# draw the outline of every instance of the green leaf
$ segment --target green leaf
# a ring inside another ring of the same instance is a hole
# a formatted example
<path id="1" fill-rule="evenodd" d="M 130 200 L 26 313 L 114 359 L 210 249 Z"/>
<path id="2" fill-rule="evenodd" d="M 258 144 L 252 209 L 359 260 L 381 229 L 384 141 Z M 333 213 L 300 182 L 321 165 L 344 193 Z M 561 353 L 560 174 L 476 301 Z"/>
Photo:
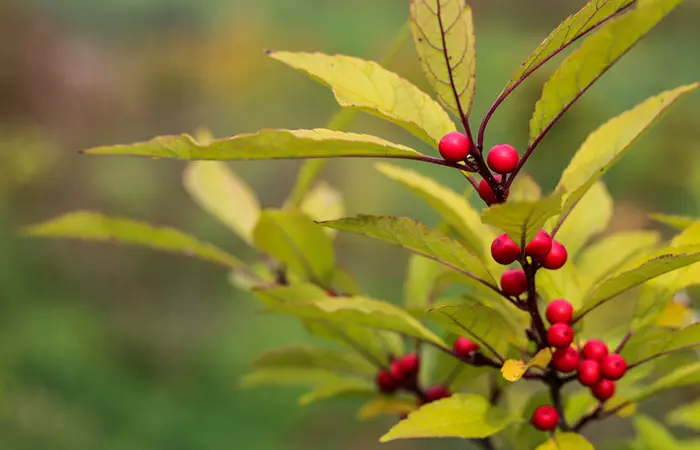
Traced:
<path id="1" fill-rule="evenodd" d="M 603 183 L 599 181 L 594 184 L 570 213 L 567 221 L 563 223 L 556 234 L 556 240 L 564 244 L 571 259 L 575 259 L 586 243 L 594 236 L 604 231 L 607 227 L 613 213 L 613 201 L 608 191 Z"/>
<path id="2" fill-rule="evenodd" d="M 360 214 L 356 216 L 328 222 L 321 222 L 323 226 L 364 235 L 394 245 L 402 247 L 412 252 L 437 261 L 468 276 L 472 276 L 484 281 L 495 284 L 493 277 L 488 271 L 481 260 L 456 241 L 436 230 L 430 228 L 414 220 L 408 218 L 388 216 L 377 216 Z"/>
<path id="3" fill-rule="evenodd" d="M 530 175 L 520 172 L 513 182 L 510 187 L 509 202 L 533 202 L 539 200 L 542 194 L 540 186 L 537 183 Z"/>
<path id="4" fill-rule="evenodd" d="M 582 286 L 589 288 L 616 271 L 631 260 L 654 247 L 660 240 L 659 233 L 652 231 L 631 231 L 617 233 L 606 237 L 586 248 L 581 254 L 576 263 Z"/>
<path id="5" fill-rule="evenodd" d="M 494 205 L 484 211 L 482 215 L 482 222 L 498 228 L 507 234 L 513 240 L 520 245 L 523 241 L 528 242 L 542 229 L 547 219 L 559 213 L 564 192 L 558 191 L 551 195 L 538 201 L 526 202 L 516 202 L 510 201 L 506 203 Z"/>
<path id="6" fill-rule="evenodd" d="M 374 395 L 377 389 L 371 381 L 364 380 L 345 379 L 347 380 L 338 380 L 321 385 L 312 391 L 300 397 L 299 402 L 300 406 L 308 406 L 309 404 L 342 396 L 360 396 L 364 397 Z"/>
<path id="7" fill-rule="evenodd" d="M 662 377 L 648 384 L 635 395 L 632 396 L 629 400 L 634 402 L 638 402 L 662 391 L 696 384 L 700 382 L 700 362 L 673 369 L 668 373 Z"/>
<path id="8" fill-rule="evenodd" d="M 309 299 L 319 299 L 328 297 L 327 291 L 311 283 L 299 283 L 299 284 L 275 286 L 267 288 L 260 288 L 253 291 L 254 295 L 265 305 L 270 306 L 281 304 L 281 303 L 303 301 Z"/>
<path id="9" fill-rule="evenodd" d="M 358 411 L 358 419 L 363 420 L 367 420 L 386 415 L 396 416 L 399 415 L 407 414 L 417 409 L 415 400 L 410 399 L 386 397 L 382 396 L 369 401 Z"/>
<path id="10" fill-rule="evenodd" d="M 288 266 L 291 270 L 305 279 L 319 282 L 325 286 L 329 284 L 332 279 L 334 271 L 334 252 L 331 240 L 309 217 L 299 211 L 265 210 L 260 214 L 260 219 L 253 232 L 254 243 L 259 250 L 267 253 Z"/>
<path id="11" fill-rule="evenodd" d="M 300 206 L 300 210 L 305 213 L 315 221 L 330 220 L 341 218 L 345 215 L 345 208 L 343 199 L 339 191 L 332 187 L 326 181 L 320 181 L 315 186 L 304 198 Z M 326 229 L 325 231 L 331 236 L 335 235 L 335 230 Z"/>
<path id="12" fill-rule="evenodd" d="M 238 259 L 213 245 L 199 240 L 192 236 L 170 227 L 158 227 L 142 222 L 120 217 L 109 217 L 101 214 L 88 211 L 77 211 L 60 216 L 43 223 L 23 228 L 21 232 L 25 235 L 35 237 L 67 238 L 112 243 L 120 243 L 147 247 L 157 250 L 193 257 L 218 264 L 229 269 L 241 269 L 243 265 Z"/>
<path id="13" fill-rule="evenodd" d="M 334 373 L 319 369 L 281 368 L 274 369 L 265 369 L 255 370 L 245 374 L 238 380 L 239 388 L 250 388 L 266 386 L 313 386 L 339 382 L 346 379 Z"/>
<path id="14" fill-rule="evenodd" d="M 650 214 L 650 218 L 655 221 L 669 226 L 678 230 L 684 230 L 694 224 L 699 219 L 685 216 L 663 214 L 659 213 L 654 214 Z"/>
<path id="15" fill-rule="evenodd" d="M 700 264 L 694 264 L 675 272 L 667 274 L 655 281 L 661 285 L 665 286 L 670 290 L 677 291 L 700 283 Z M 671 247 L 700 244 L 700 222 L 695 222 L 675 236 L 671 241 Z"/>
<path id="16" fill-rule="evenodd" d="M 475 38 L 471 9 L 464 1 L 442 0 L 413 0 L 410 5 L 411 28 L 415 44 L 424 74 L 437 94 L 439 100 L 459 118 L 468 117 L 473 99 L 476 81 L 476 61 Z"/>
<path id="17" fill-rule="evenodd" d="M 305 73 L 331 88 L 340 106 L 356 108 L 390 121 L 406 129 L 435 147 L 445 134 L 456 130 L 455 126 L 444 109 L 428 95 L 406 80 L 385 69 L 375 62 L 342 55 L 327 55 L 319 53 L 296 53 L 279 51 L 267 52 L 271 57 Z"/>
<path id="18" fill-rule="evenodd" d="M 380 172 L 394 180 L 398 181 L 422 199 L 439 214 L 444 221 L 448 224 L 462 237 L 461 241 L 469 251 L 483 259 L 487 248 L 495 236 L 491 229 L 481 223 L 479 213 L 466 201 L 465 197 L 438 183 L 431 178 L 422 175 L 415 171 L 380 162 L 376 167 Z"/>
<path id="19" fill-rule="evenodd" d="M 567 214 L 581 199 L 588 190 L 615 162 L 621 158 L 638 137 L 656 121 L 664 111 L 685 94 L 697 88 L 698 83 L 680 87 L 674 90 L 667 91 L 649 99 L 604 124 L 591 134 L 582 145 L 572 159 L 562 175 L 557 187 L 566 189 L 565 198 L 559 220 L 559 224 L 566 218 Z"/>
<path id="20" fill-rule="evenodd" d="M 593 445 L 589 442 L 580 434 L 571 432 L 562 432 L 556 434 L 554 438 L 537 447 L 536 450 L 594 450 Z"/>
<path id="21" fill-rule="evenodd" d="M 184 186 L 196 202 L 206 211 L 215 217 L 248 243 L 252 243 L 252 231 L 258 220 L 260 212 L 260 205 L 254 192 L 223 163 L 215 161 L 197 161 L 189 164 L 184 174 Z"/>
<path id="22" fill-rule="evenodd" d="M 613 274 L 601 282 L 586 295 L 586 299 L 581 310 L 577 311 L 574 318 L 579 318 L 584 314 L 622 293 L 656 277 L 700 261 L 700 246 L 685 246 L 683 247 L 671 247 L 653 253 L 647 261 L 642 261 L 631 267 L 627 267 L 617 274 Z"/>
<path id="23" fill-rule="evenodd" d="M 409 258 L 408 271 L 404 284 L 404 303 L 407 308 L 419 310 L 425 309 L 429 303 L 435 291 L 435 286 L 439 279 L 448 269 L 436 261 L 414 254 Z"/>
<path id="24" fill-rule="evenodd" d="M 636 0 L 598 0 L 587 2 L 585 6 L 576 13 L 566 18 L 532 53 L 523 63 L 512 77 L 504 89 L 504 92 L 510 90 L 524 78 L 560 51 L 594 28 L 607 20 L 618 12 L 634 2 Z"/>
<path id="25" fill-rule="evenodd" d="M 506 411 L 500 408 L 491 406 L 485 398 L 472 394 L 456 394 L 450 397 L 423 406 L 393 427 L 390 431 L 380 438 L 380 443 L 399 439 L 453 437 L 471 439 L 488 437 L 497 433 L 517 420 Z"/>
<path id="26" fill-rule="evenodd" d="M 700 432 L 700 400 L 697 400 L 689 404 L 684 405 L 671 411 L 666 417 L 666 421 L 671 425 L 676 426 L 683 426 Z"/>
<path id="27" fill-rule="evenodd" d="M 389 157 L 409 159 L 420 159 L 422 155 L 414 150 L 407 147 L 389 142 L 374 136 L 336 131 L 325 129 L 313 129 L 311 130 L 262 130 L 253 134 L 243 134 L 228 138 L 217 139 L 207 143 L 200 143 L 188 134 L 176 136 L 160 136 L 149 141 L 126 145 L 105 146 L 86 150 L 82 153 L 98 155 L 128 155 L 187 160 L 250 160 L 350 157 Z"/>
<path id="28" fill-rule="evenodd" d="M 291 345 L 266 352 L 253 361 L 253 367 L 258 369 L 289 368 L 295 368 L 322 369 L 342 375 L 351 375 L 373 377 L 377 368 L 356 354 L 342 349 L 331 349 L 309 346 Z"/>
<path id="29" fill-rule="evenodd" d="M 339 297 L 314 300 L 300 301 L 275 305 L 270 308 L 271 312 L 288 314 L 307 319 L 320 320 L 331 323 L 359 325 L 377 329 L 392 331 L 419 338 L 440 345 L 445 345 L 443 341 L 406 311 L 389 303 L 374 299 L 358 297 Z"/>
<path id="30" fill-rule="evenodd" d="M 638 0 L 636 8 L 629 12 L 608 22 L 592 36 L 586 39 L 580 47 L 566 58 L 544 86 L 541 97 L 537 102 L 530 124 L 530 144 L 540 139 L 572 104 L 602 75 L 675 7 L 683 0 Z"/>
<path id="31" fill-rule="evenodd" d="M 536 275 L 536 284 L 538 292 L 547 303 L 557 299 L 566 299 L 576 309 L 581 307 L 583 300 L 584 292 L 578 277 L 579 272 L 575 267 L 571 260 L 568 260 L 565 265 L 556 271 L 544 270 L 539 270 Z"/>
<path id="32" fill-rule="evenodd" d="M 644 450 L 658 450 L 677 449 L 681 448 L 680 444 L 666 428 L 661 424 L 645 415 L 637 415 L 634 419 L 634 425 L 637 432 L 639 441 L 643 443 Z"/>
<path id="33" fill-rule="evenodd" d="M 621 354 L 627 361 L 629 365 L 661 355 L 669 354 L 673 352 L 700 346 L 700 324 L 693 324 L 678 330 L 672 330 L 656 328 L 647 329 L 632 337 L 624 348 Z"/>
<path id="34" fill-rule="evenodd" d="M 660 317 L 668 303 L 674 300 L 675 289 L 653 282 L 642 284 L 634 314 L 634 319 L 630 326 L 631 330 L 639 330 L 653 322 Z"/>

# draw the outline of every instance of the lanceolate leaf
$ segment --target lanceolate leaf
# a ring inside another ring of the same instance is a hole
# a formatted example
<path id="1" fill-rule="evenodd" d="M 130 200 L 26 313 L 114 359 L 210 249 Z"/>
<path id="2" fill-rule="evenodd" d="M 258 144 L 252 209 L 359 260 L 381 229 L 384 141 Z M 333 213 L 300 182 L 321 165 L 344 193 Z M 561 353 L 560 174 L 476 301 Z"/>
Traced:
<path id="1" fill-rule="evenodd" d="M 700 261 L 700 246 L 686 246 L 682 247 L 672 247 L 656 252 L 647 260 L 639 263 L 607 278 L 601 282 L 588 293 L 582 308 L 574 317 L 579 318 L 584 314 L 622 293 L 651 279 L 694 263 Z"/>
<path id="2" fill-rule="evenodd" d="M 565 265 L 556 271 L 544 270 L 539 270 L 536 275 L 536 285 L 538 292 L 547 303 L 557 299 L 566 299 L 575 308 L 581 307 L 583 299 L 584 291 L 578 276 L 580 271 L 576 269 L 572 261 L 568 260 Z"/>
<path id="3" fill-rule="evenodd" d="M 22 233 L 29 236 L 40 237 L 65 238 L 112 243 L 121 243 L 146 247 L 171 253 L 175 253 L 193 257 L 218 264 L 229 269 L 240 269 L 244 266 L 238 259 L 224 251 L 208 243 L 200 241 L 196 238 L 170 227 L 158 227 L 130 219 L 117 217 L 110 217 L 97 213 L 86 211 L 79 211 L 66 214 L 43 223 L 23 228 Z"/>
<path id="4" fill-rule="evenodd" d="M 540 139 L 572 104 L 606 71 L 675 7 L 683 0 L 638 0 L 637 5 L 633 10 L 605 24 L 602 28 L 589 38 L 563 62 L 544 86 L 542 95 L 536 106 L 530 124 L 530 143 Z"/>
<path id="5" fill-rule="evenodd" d="M 672 369 L 659 379 L 649 383 L 643 388 L 628 399 L 629 401 L 638 402 L 658 393 L 665 390 L 692 385 L 700 383 L 700 363 L 691 364 Z"/>
<path id="6" fill-rule="evenodd" d="M 536 450 L 594 450 L 593 445 L 589 442 L 580 434 L 571 432 L 561 432 L 563 433 L 558 433 L 551 439 L 537 447 Z"/>
<path id="7" fill-rule="evenodd" d="M 299 398 L 299 405 L 306 406 L 312 403 L 342 396 L 356 396 L 367 397 L 376 394 L 376 386 L 370 380 L 348 379 L 340 379 L 319 386 L 315 389 Z"/>
<path id="8" fill-rule="evenodd" d="M 387 415 L 395 416 L 409 413 L 417 409 L 415 400 L 411 399 L 406 399 L 386 397 L 377 397 L 364 405 L 358 413 L 358 419 L 363 420 L 369 420 L 380 416 Z"/>
<path id="9" fill-rule="evenodd" d="M 405 248 L 410 251 L 437 261 L 460 272 L 490 283 L 496 282 L 478 257 L 471 253 L 458 242 L 438 231 L 430 228 L 414 220 L 408 218 L 388 216 L 358 215 L 334 221 L 321 222 L 321 225 L 328 227 L 360 234 Z"/>
<path id="10" fill-rule="evenodd" d="M 347 379 L 325 370 L 319 369 L 280 368 L 278 369 L 261 369 L 252 371 L 242 376 L 238 381 L 240 387 L 245 388 L 249 388 L 265 386 L 313 386 L 339 382 L 343 381 Z"/>
<path id="11" fill-rule="evenodd" d="M 683 230 L 689 227 L 699 220 L 691 217 L 684 216 L 655 213 L 650 215 L 650 218 L 655 221 L 669 226 L 678 230 Z"/>
<path id="12" fill-rule="evenodd" d="M 679 330 L 672 330 L 656 328 L 649 328 L 642 331 L 637 335 L 633 335 L 621 353 L 626 359 L 629 365 L 654 357 L 658 355 L 665 354 L 684 349 L 700 346 L 700 324 L 694 324 Z"/>
<path id="13" fill-rule="evenodd" d="M 309 346 L 292 345 L 268 351 L 252 362 L 254 368 L 315 368 L 329 371 L 344 375 L 353 375 L 373 377 L 376 371 L 375 367 L 358 355 L 349 351 L 340 349 L 331 349 Z"/>
<path id="14" fill-rule="evenodd" d="M 320 181 L 314 187 L 305 197 L 300 206 L 300 210 L 315 220 L 331 220 L 340 218 L 345 215 L 345 208 L 343 199 L 339 191 L 334 188 L 324 181 Z M 330 232 L 333 230 L 326 230 Z"/>
<path id="15" fill-rule="evenodd" d="M 529 242 L 542 228 L 549 218 L 559 213 L 564 192 L 558 191 L 550 196 L 537 201 L 527 202 L 509 202 L 492 206 L 482 212 L 482 222 L 498 228 L 508 234 L 510 238 L 520 245 L 522 241 Z"/>
<path id="16" fill-rule="evenodd" d="M 540 200 L 542 194 L 540 186 L 537 183 L 532 177 L 524 173 L 519 173 L 517 177 L 514 180 L 510 187 L 509 201 L 516 202 L 528 202 Z"/>
<path id="17" fill-rule="evenodd" d="M 404 304 L 409 309 L 423 310 L 429 302 L 439 279 L 448 269 L 443 265 L 431 259 L 413 253 L 409 259 L 408 272 L 404 284 Z"/>
<path id="18" fill-rule="evenodd" d="M 127 145 L 120 145 L 92 148 L 82 153 L 100 155 L 129 155 L 188 160 L 250 160 L 350 157 L 388 157 L 410 159 L 420 159 L 421 154 L 410 148 L 389 142 L 374 136 L 336 131 L 325 129 L 311 130 L 262 130 L 253 134 L 244 134 L 228 138 L 213 140 L 207 143 L 200 143 L 187 134 L 176 136 L 160 136 L 149 141 Z"/>
<path id="19" fill-rule="evenodd" d="M 485 398 L 472 394 L 456 394 L 451 397 L 427 404 L 412 413 L 406 418 L 393 427 L 388 433 L 381 437 L 380 442 L 387 442 L 399 439 L 452 437 L 463 438 L 484 438 L 497 433 L 516 420 L 505 410 L 491 406 Z"/>
<path id="20" fill-rule="evenodd" d="M 670 412 L 666 417 L 666 421 L 671 425 L 680 426 L 684 426 L 700 432 L 700 398 L 692 403 L 684 405 Z"/>
<path id="21" fill-rule="evenodd" d="M 490 228 L 482 224 L 479 215 L 466 200 L 465 197 L 438 183 L 434 179 L 420 174 L 414 171 L 383 163 L 379 163 L 376 168 L 384 174 L 404 185 L 421 198 L 440 214 L 441 218 L 457 232 L 462 237 L 461 241 L 469 251 L 483 259 L 487 245 L 489 245 L 494 236 Z"/>
<path id="22" fill-rule="evenodd" d="M 650 127 L 661 114 L 677 100 L 685 94 L 697 88 L 698 84 L 696 83 L 665 92 L 646 101 L 611 120 L 599 128 L 588 137 L 574 156 L 561 178 L 558 186 L 566 190 L 565 200 L 559 220 L 560 223 L 565 219 L 567 214 L 597 180 L 618 160 L 623 156 L 626 151 L 645 130 Z"/>
<path id="23" fill-rule="evenodd" d="M 444 135 L 457 129 L 444 109 L 430 97 L 412 84 L 374 62 L 347 56 L 337 55 L 332 56 L 319 53 L 295 53 L 279 51 L 268 52 L 271 57 L 306 73 L 316 80 L 330 87 L 341 106 L 357 108 L 393 122 L 405 128 L 418 137 L 435 146 Z"/>
<path id="24" fill-rule="evenodd" d="M 184 184 L 188 192 L 201 207 L 226 225 L 248 243 L 252 243 L 252 231 L 258 219 L 260 211 L 260 205 L 253 191 L 222 162 L 212 161 L 197 161 L 189 164 L 184 175 Z"/>
<path id="25" fill-rule="evenodd" d="M 475 39 L 471 9 L 464 0 L 412 0 L 410 8 L 412 33 L 423 71 L 436 92 L 440 101 L 461 119 L 468 116 L 471 108 L 476 80 L 476 62 Z"/>

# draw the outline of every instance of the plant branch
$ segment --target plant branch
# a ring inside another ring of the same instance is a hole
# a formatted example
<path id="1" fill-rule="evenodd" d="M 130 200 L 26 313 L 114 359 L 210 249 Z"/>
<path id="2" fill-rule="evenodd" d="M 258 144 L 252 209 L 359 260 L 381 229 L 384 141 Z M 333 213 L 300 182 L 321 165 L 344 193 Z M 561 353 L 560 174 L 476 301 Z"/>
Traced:
<path id="1" fill-rule="evenodd" d="M 627 369 L 630 370 L 643 364 L 658 358 L 680 351 L 696 349 L 700 347 L 700 343 L 697 343 L 661 352 L 655 355 L 648 357 L 629 365 Z"/>
<path id="2" fill-rule="evenodd" d="M 569 431 L 570 429 L 565 417 L 563 403 L 561 395 L 561 389 L 563 385 L 563 382 L 554 369 L 548 371 L 547 375 L 543 378 L 548 387 L 554 408 L 557 410 L 560 418 L 560 428 L 564 431 Z"/>
<path id="3" fill-rule="evenodd" d="M 623 349 L 629 340 L 632 336 L 632 331 L 628 331 L 623 338 L 617 347 L 614 352 L 619 354 Z"/>
<path id="4" fill-rule="evenodd" d="M 582 428 L 592 421 L 598 420 L 602 418 L 603 409 L 603 405 L 601 402 L 592 412 L 588 414 L 581 418 L 577 424 L 573 426 L 572 430 L 575 432 L 580 432 Z"/>
<path id="5" fill-rule="evenodd" d="M 524 260 L 523 268 L 525 270 L 527 282 L 527 301 L 526 299 L 527 310 L 530 315 L 535 332 L 535 336 L 537 339 L 538 348 L 542 349 L 546 347 L 546 328 L 538 309 L 535 279 L 536 272 L 538 268 L 536 263 L 529 264 Z"/>

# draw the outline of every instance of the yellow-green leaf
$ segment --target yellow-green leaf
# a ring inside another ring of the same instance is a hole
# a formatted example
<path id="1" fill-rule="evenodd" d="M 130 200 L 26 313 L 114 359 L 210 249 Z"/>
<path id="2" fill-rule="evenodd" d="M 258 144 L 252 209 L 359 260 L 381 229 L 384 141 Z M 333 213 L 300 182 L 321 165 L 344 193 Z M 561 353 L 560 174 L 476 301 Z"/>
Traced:
<path id="1" fill-rule="evenodd" d="M 676 215 L 672 215 L 657 213 L 653 214 L 650 214 L 650 218 L 655 221 L 669 226 L 678 230 L 684 230 L 694 224 L 699 219 L 691 217 Z"/>
<path id="2" fill-rule="evenodd" d="M 157 250 L 193 257 L 218 264 L 230 269 L 239 269 L 244 266 L 238 259 L 213 245 L 199 240 L 192 236 L 170 227 L 158 227 L 142 222 L 120 217 L 111 217 L 88 211 L 77 211 L 60 216 L 43 223 L 23 228 L 22 234 L 35 237 L 65 238 L 112 243 L 120 243 L 147 247 Z"/>
<path id="3" fill-rule="evenodd" d="M 641 448 L 648 450 L 655 450 L 678 449 L 683 448 L 678 440 L 671 434 L 669 430 L 660 423 L 645 415 L 637 415 L 634 419 L 634 425 L 638 435 L 638 439 L 642 444 Z"/>
<path id="4" fill-rule="evenodd" d="M 582 304 L 584 292 L 578 277 L 579 272 L 571 260 L 567 260 L 566 264 L 556 271 L 544 270 L 539 270 L 536 275 L 536 284 L 538 292 L 546 303 L 558 299 L 565 299 L 571 303 L 574 308 L 579 308 Z"/>
<path id="5" fill-rule="evenodd" d="M 643 388 L 628 400 L 638 402 L 662 391 L 685 386 L 694 385 L 700 382 L 700 362 L 688 365 L 677 368 L 669 369 L 669 372 L 657 380 L 648 382 Z"/>
<path id="6" fill-rule="evenodd" d="M 254 368 L 260 369 L 265 368 L 310 368 L 321 369 L 340 374 L 373 377 L 377 368 L 355 353 L 342 349 L 335 349 L 297 345 L 290 345 L 266 352 L 254 360 L 252 364 Z"/>
<path id="7" fill-rule="evenodd" d="M 519 173 L 513 182 L 510 187 L 509 201 L 514 202 L 531 202 L 539 200 L 542 194 L 540 186 L 537 183 L 531 176 L 525 173 Z"/>
<path id="8" fill-rule="evenodd" d="M 417 409 L 415 400 L 404 399 L 400 398 L 382 397 L 378 397 L 364 404 L 358 413 L 358 419 L 363 420 L 368 420 L 385 415 L 398 416 L 411 413 Z"/>
<path id="9" fill-rule="evenodd" d="M 539 139 L 586 90 L 675 7 L 683 0 L 638 0 L 635 9 L 608 22 L 590 37 L 575 51 L 567 57 L 543 87 L 542 95 L 536 105 L 530 124 L 530 143 Z"/>
<path id="10" fill-rule="evenodd" d="M 599 181 L 594 184 L 570 213 L 568 219 L 562 225 L 556 234 L 556 240 L 565 245 L 569 258 L 574 259 L 589 240 L 606 229 L 613 213 L 613 201 L 608 191 L 603 183 Z"/>
<path id="11" fill-rule="evenodd" d="M 262 130 L 253 134 L 243 134 L 228 138 L 216 139 L 207 143 L 200 143 L 189 135 L 160 136 L 148 141 L 133 144 L 99 147 L 86 150 L 82 153 L 98 155 L 128 155 L 187 160 L 246 160 L 357 157 L 389 157 L 409 159 L 419 159 L 422 155 L 418 152 L 402 145 L 392 143 L 375 136 L 321 129 L 310 130 Z"/>
<path id="12" fill-rule="evenodd" d="M 624 155 L 626 151 L 646 129 L 650 127 L 660 116 L 667 109 L 685 94 L 697 88 L 699 84 L 695 83 L 664 92 L 643 102 L 637 106 L 614 118 L 589 135 L 572 159 L 562 175 L 558 186 L 567 190 L 559 221 L 563 221 L 567 214 L 578 202 L 595 182 L 618 160 Z"/>
<path id="13" fill-rule="evenodd" d="M 251 388 L 265 386 L 313 386 L 339 382 L 347 379 L 328 371 L 320 369 L 286 368 L 281 368 L 252 370 L 238 379 L 239 388 Z"/>
<path id="14" fill-rule="evenodd" d="M 380 163 L 375 166 L 380 172 L 404 185 L 423 200 L 440 215 L 443 220 L 449 225 L 462 237 L 461 241 L 469 251 L 483 259 L 487 247 L 495 236 L 491 229 L 482 223 L 478 212 L 466 201 L 465 197 L 438 183 L 433 178 L 424 176 L 415 171 L 384 163 Z"/>
<path id="15" fill-rule="evenodd" d="M 659 355 L 666 354 L 676 351 L 700 346 L 700 324 L 694 324 L 678 330 L 672 330 L 656 328 L 648 328 L 636 335 L 634 333 L 622 352 L 622 356 L 627 360 L 628 364 L 633 364 Z"/>
<path id="16" fill-rule="evenodd" d="M 298 211 L 266 210 L 260 214 L 260 219 L 253 232 L 254 242 L 257 248 L 287 265 L 289 269 L 306 280 L 312 280 L 327 286 L 334 275 L 334 252 L 331 240 L 324 232 L 322 228 L 318 226 L 306 215 Z"/>
<path id="17" fill-rule="evenodd" d="M 603 280 L 587 294 L 582 309 L 577 312 L 575 316 L 577 318 L 622 293 L 651 279 L 694 263 L 700 261 L 700 246 L 685 246 L 683 247 L 670 247 L 654 253 L 646 260 L 631 267 L 627 267 L 618 274 L 614 274 Z"/>
<path id="18" fill-rule="evenodd" d="M 594 446 L 580 434 L 571 432 L 562 432 L 556 434 L 555 437 L 540 445 L 535 450 L 594 450 Z"/>
<path id="19" fill-rule="evenodd" d="M 410 6 L 411 30 L 424 74 L 436 92 L 439 100 L 460 119 L 469 115 L 473 99 L 476 81 L 476 61 L 475 38 L 471 9 L 464 1 L 442 0 L 412 0 Z"/>
<path id="20" fill-rule="evenodd" d="M 301 204 L 300 209 L 313 219 L 318 221 L 327 220 L 332 220 L 340 218 L 344 216 L 345 210 L 344 203 L 340 192 L 331 186 L 326 181 L 321 181 L 307 194 Z"/>
<path id="21" fill-rule="evenodd" d="M 245 182 L 235 175 L 224 163 L 216 161 L 197 161 L 189 164 L 184 174 L 184 185 L 188 192 L 199 205 L 237 234 L 248 243 L 252 243 L 252 231 L 259 218 L 260 210 L 260 205 L 255 194 Z"/>
<path id="22" fill-rule="evenodd" d="M 689 306 L 676 301 L 672 301 L 667 303 L 659 315 L 656 319 L 655 324 L 661 327 L 672 328 L 683 328 L 693 323 L 694 319 L 694 310 Z"/>
<path id="23" fill-rule="evenodd" d="M 641 286 L 634 314 L 634 319 L 630 327 L 633 330 L 639 330 L 655 321 L 663 312 L 667 304 L 673 301 L 675 293 L 675 289 L 656 282 L 654 281 L 646 283 Z"/>
<path id="24" fill-rule="evenodd" d="M 687 427 L 700 432 L 700 399 L 693 402 L 682 406 L 673 410 L 666 416 L 666 420 L 670 425 Z"/>
<path id="25" fill-rule="evenodd" d="M 374 299 L 359 297 L 338 297 L 315 300 L 310 299 L 306 301 L 289 302 L 271 306 L 268 311 L 293 315 L 301 318 L 319 320 L 332 323 L 359 325 L 382 330 L 393 331 L 422 339 L 440 345 L 445 345 L 442 340 L 405 310 L 389 303 Z"/>
<path id="26" fill-rule="evenodd" d="M 354 217 L 349 217 L 334 221 L 322 222 L 321 225 L 341 230 L 360 234 L 402 247 L 412 252 L 437 261 L 453 269 L 481 280 L 495 284 L 493 277 L 488 271 L 481 260 L 458 242 L 444 234 L 409 218 L 386 216 L 378 216 L 361 214 Z"/>
<path id="27" fill-rule="evenodd" d="M 327 55 L 319 53 L 296 53 L 280 51 L 268 52 L 271 57 L 305 73 L 331 88 L 340 106 L 356 108 L 398 124 L 420 138 L 435 146 L 444 135 L 456 129 L 447 112 L 428 95 L 406 80 L 385 69 L 375 62 L 342 55 Z"/>
<path id="28" fill-rule="evenodd" d="M 435 286 L 439 279 L 448 269 L 443 265 L 431 259 L 413 253 L 409 259 L 407 275 L 404 282 L 404 304 L 409 309 L 422 310 L 428 305 L 434 292 Z"/>
<path id="29" fill-rule="evenodd" d="M 529 242 L 543 227 L 547 219 L 559 213 L 561 206 L 562 197 L 564 193 L 560 190 L 549 196 L 540 200 L 528 202 L 509 202 L 492 206 L 482 212 L 482 222 L 500 229 L 507 234 L 513 240 L 520 245 L 522 241 Z"/>
<path id="30" fill-rule="evenodd" d="M 393 427 L 390 431 L 380 438 L 380 442 L 387 442 L 398 439 L 451 437 L 472 439 L 488 437 L 501 431 L 508 425 L 517 420 L 506 411 L 500 408 L 491 406 L 485 398 L 472 394 L 455 394 L 448 398 L 424 405 Z"/>
<path id="31" fill-rule="evenodd" d="M 312 403 L 342 396 L 373 396 L 376 392 L 376 387 L 370 380 L 340 379 L 319 386 L 312 391 L 299 398 L 299 404 L 302 406 L 307 406 Z"/>
<path id="32" fill-rule="evenodd" d="M 675 272 L 667 274 L 657 280 L 657 283 L 665 286 L 671 290 L 680 290 L 700 283 L 700 264 L 694 264 Z M 695 245 L 700 244 L 700 221 L 697 221 L 677 234 L 671 241 L 670 245 L 673 247 L 688 245 Z"/>

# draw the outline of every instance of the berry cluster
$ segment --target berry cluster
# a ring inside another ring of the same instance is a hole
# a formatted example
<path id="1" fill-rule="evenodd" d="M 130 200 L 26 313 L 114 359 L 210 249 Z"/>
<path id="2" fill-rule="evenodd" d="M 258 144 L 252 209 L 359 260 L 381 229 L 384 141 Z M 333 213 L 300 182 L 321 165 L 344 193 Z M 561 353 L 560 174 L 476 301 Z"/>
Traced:
<path id="1" fill-rule="evenodd" d="M 417 403 L 420 405 L 449 397 L 451 393 L 448 388 L 442 385 L 436 385 L 428 388 L 422 392 L 418 386 L 418 376 L 420 369 L 420 357 L 415 353 L 409 353 L 391 362 L 389 370 L 381 369 L 376 376 L 376 384 L 379 390 L 386 394 L 392 394 L 401 389 L 416 393 L 418 398 Z"/>
<path id="2" fill-rule="evenodd" d="M 459 132 L 455 131 L 447 134 L 440 141 L 438 146 L 441 156 L 447 161 L 452 163 L 467 162 L 470 155 L 476 157 L 482 157 L 474 152 L 479 152 L 471 143 L 469 137 Z M 491 148 L 487 155 L 486 162 L 489 169 L 494 172 L 493 178 L 500 185 L 504 180 L 503 176 L 514 171 L 519 163 L 519 156 L 516 150 L 512 146 L 505 144 L 498 144 Z M 478 186 L 478 193 L 482 200 L 489 206 L 498 202 L 498 198 L 486 179 L 482 179 Z M 504 192 L 505 199 L 509 194 L 509 190 L 507 187 Z"/>

